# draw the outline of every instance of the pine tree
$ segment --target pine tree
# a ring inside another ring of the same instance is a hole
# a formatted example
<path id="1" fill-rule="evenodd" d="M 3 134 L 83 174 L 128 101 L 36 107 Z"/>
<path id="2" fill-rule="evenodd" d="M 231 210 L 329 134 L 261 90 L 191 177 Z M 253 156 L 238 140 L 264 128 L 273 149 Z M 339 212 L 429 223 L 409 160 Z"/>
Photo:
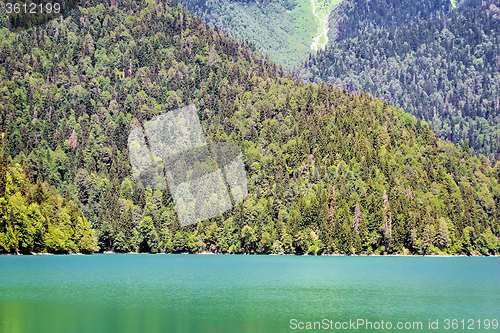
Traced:
<path id="1" fill-rule="evenodd" d="M 446 222 L 443 218 L 440 218 L 439 221 L 439 243 L 442 248 L 446 248 L 450 241 L 449 231 L 448 226 Z"/>
<path id="2" fill-rule="evenodd" d="M 392 215 L 391 213 L 387 214 L 387 212 L 389 208 L 389 202 L 386 190 L 384 190 L 383 199 L 384 222 L 384 238 L 385 252 L 388 252 L 388 250 L 390 243 L 392 239 Z"/>
<path id="3" fill-rule="evenodd" d="M 426 225 L 423 232 L 421 241 L 420 246 L 420 250 L 423 255 L 428 254 L 429 250 L 433 244 L 434 234 L 435 234 L 435 230 L 433 225 Z"/>
<path id="4" fill-rule="evenodd" d="M 361 248 L 357 248 L 357 252 L 360 253 L 366 253 L 367 250 L 369 246 L 369 236 L 366 224 L 365 218 L 361 215 L 359 230 L 359 236 Z"/>
<path id="5" fill-rule="evenodd" d="M 120 232 L 117 237 L 114 244 L 114 251 L 117 252 L 129 252 L 130 250 L 129 243 L 128 245 L 127 239 L 124 233 L 122 232 Z"/>
<path id="6" fill-rule="evenodd" d="M 154 226 L 152 218 L 150 216 L 146 216 L 140 221 L 138 228 L 139 235 L 138 239 L 140 240 L 138 244 L 138 252 L 150 252 L 154 253 L 158 252 L 159 248 L 159 238 Z"/>

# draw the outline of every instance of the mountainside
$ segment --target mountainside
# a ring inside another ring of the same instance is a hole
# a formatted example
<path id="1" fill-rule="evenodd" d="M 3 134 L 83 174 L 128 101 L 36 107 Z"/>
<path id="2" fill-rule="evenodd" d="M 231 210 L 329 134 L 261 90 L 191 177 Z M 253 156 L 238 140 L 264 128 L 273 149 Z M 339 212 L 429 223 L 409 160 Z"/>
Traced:
<path id="1" fill-rule="evenodd" d="M 76 9 L 68 18 L 22 33 L 11 33 L 6 29 L 0 30 L 0 131 L 5 133 L 12 165 L 24 165 L 22 176 L 57 189 L 62 196 L 77 203 L 97 233 L 99 250 L 153 252 L 294 253 L 408 253 L 491 254 L 500 252 L 500 162 L 493 167 L 485 156 L 473 158 L 466 143 L 462 149 L 437 138 L 427 124 L 364 93 L 351 93 L 326 84 L 308 85 L 286 76 L 281 67 L 272 61 L 265 61 L 247 45 L 215 31 L 174 2 L 129 0 Z M 208 141 L 235 143 L 242 151 L 248 179 L 248 196 L 244 202 L 222 215 L 194 225 L 181 228 L 169 191 L 144 189 L 134 184 L 126 141 L 132 125 L 143 123 L 157 115 L 191 104 L 195 104 Z M 10 201 L 1 201 L 2 209 L 11 210 L 14 204 Z M 4 246 L 0 252 L 14 251 Z M 20 224 L 19 218 L 10 223 Z"/>
<path id="2" fill-rule="evenodd" d="M 450 12 L 453 8 L 452 3 L 448 0 L 343 0 L 338 6 L 333 9 L 329 17 L 329 31 L 330 41 L 334 43 L 344 39 L 356 37 L 363 34 L 375 32 L 377 30 L 394 28 L 427 20 L 432 18 L 444 16 Z"/>
<path id="3" fill-rule="evenodd" d="M 320 36 L 324 27 L 323 18 L 326 24 L 329 13 L 341 0 L 282 0 L 260 1 L 245 1 L 225 0 L 215 1 L 181 0 L 186 6 L 205 21 L 228 32 L 231 37 L 252 42 L 259 51 L 286 68 L 290 69 L 307 59 L 312 50 L 313 38 Z M 322 38 L 321 43 L 327 43 Z"/>
<path id="4" fill-rule="evenodd" d="M 498 115 L 500 114 L 500 39 L 500 5 L 497 3 L 466 10 L 461 13 L 456 13 L 445 19 L 436 19 L 398 29 L 384 30 L 340 42 L 306 63 L 304 67 L 296 72 L 300 77 L 315 82 L 327 81 L 339 87 L 369 92 L 375 96 L 386 99 L 389 103 L 401 107 L 407 112 L 429 122 L 434 130 L 443 138 L 462 145 L 466 139 L 476 157 L 483 154 L 493 159 L 500 159 L 500 127 Z"/>
<path id="5" fill-rule="evenodd" d="M 349 38 L 354 38 L 364 34 L 374 33 L 378 30 L 383 30 L 394 29 L 398 27 L 402 29 L 407 25 L 420 23 L 435 18 L 444 18 L 451 14 L 474 8 L 489 3 L 494 2 L 494 0 L 382 0 L 342 0 L 340 4 L 332 9 L 328 19 L 330 44 L 334 44 L 339 41 Z"/>
<path id="6" fill-rule="evenodd" d="M 481 5 L 481 0 L 452 1 L 448 0 L 370 0 L 282 0 L 250 1 L 222 0 L 218 1 L 182 0 L 180 1 L 206 22 L 227 32 L 232 37 L 253 43 L 260 52 L 289 69 L 299 65 L 312 54 L 328 45 L 347 38 L 353 38 L 365 33 L 370 33 L 377 30 L 393 28 L 445 16 L 453 12 Z"/>

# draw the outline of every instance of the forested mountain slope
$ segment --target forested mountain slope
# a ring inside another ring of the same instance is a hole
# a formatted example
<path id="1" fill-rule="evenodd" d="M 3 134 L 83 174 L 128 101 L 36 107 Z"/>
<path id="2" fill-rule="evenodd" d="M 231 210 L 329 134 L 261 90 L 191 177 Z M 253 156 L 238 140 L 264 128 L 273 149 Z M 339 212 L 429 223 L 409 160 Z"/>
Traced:
<path id="1" fill-rule="evenodd" d="M 354 38 L 360 35 L 374 32 L 378 30 L 384 30 L 396 28 L 402 26 L 419 23 L 434 18 L 443 18 L 452 13 L 459 12 L 480 6 L 486 3 L 495 2 L 490 0 L 376 0 L 344 0 L 331 11 L 329 18 L 329 40 L 331 44 L 347 38 Z"/>
<path id="2" fill-rule="evenodd" d="M 481 4 L 481 0 L 452 1 L 448 0 L 304 0 L 273 0 L 269 1 L 223 0 L 214 1 L 196 0 L 180 0 L 186 6 L 205 21 L 228 32 L 230 36 L 253 43 L 259 51 L 289 69 L 299 65 L 313 53 L 313 38 L 321 38 L 324 29 L 328 38 L 326 42 L 333 44 L 338 41 L 382 29 L 393 28 L 434 18 L 443 17 L 456 10 L 475 7 Z"/>
<path id="3" fill-rule="evenodd" d="M 437 138 L 428 125 L 364 93 L 352 93 L 326 85 L 305 85 L 297 80 L 285 77 L 280 66 L 270 61 L 262 61 L 258 52 L 217 32 L 173 2 L 130 0 L 78 9 L 68 18 L 54 22 L 43 28 L 15 34 L 0 29 L 0 131 L 5 133 L 12 166 L 24 166 L 20 176 L 57 189 L 63 197 L 77 202 L 97 233 L 100 250 L 155 252 L 292 253 L 440 253 L 491 254 L 500 252 L 500 164 L 492 166 L 487 158 L 473 158 L 466 144 L 462 149 Z M 248 196 L 242 204 L 218 217 L 187 227 L 181 227 L 168 191 L 144 189 L 135 185 L 128 156 L 127 139 L 132 123 L 138 124 L 171 110 L 190 104 L 196 104 L 208 141 L 230 141 L 242 149 L 248 178 Z M 10 211 L 14 205 L 11 201 L 0 201 L 2 211 Z M 13 252 L 13 248 L 2 246 L 0 252 Z M 15 217 L 10 223 L 17 226 L 21 221 Z"/>
<path id="4" fill-rule="evenodd" d="M 332 11 L 329 18 L 329 38 L 332 43 L 348 38 L 353 38 L 366 33 L 372 33 L 377 30 L 394 28 L 400 26 L 427 20 L 431 18 L 444 16 L 453 9 L 452 3 L 448 0 L 344 0 L 336 7 Z"/>
<path id="5" fill-rule="evenodd" d="M 306 63 L 304 68 L 296 72 L 299 76 L 314 82 L 326 81 L 340 87 L 369 92 L 375 96 L 386 99 L 389 103 L 401 107 L 407 112 L 429 122 L 440 137 L 462 145 L 466 139 L 476 157 L 483 154 L 495 160 L 500 157 L 500 15 L 499 3 L 487 5 L 457 13 L 446 19 L 436 19 L 398 29 L 380 31 L 340 42 Z"/>

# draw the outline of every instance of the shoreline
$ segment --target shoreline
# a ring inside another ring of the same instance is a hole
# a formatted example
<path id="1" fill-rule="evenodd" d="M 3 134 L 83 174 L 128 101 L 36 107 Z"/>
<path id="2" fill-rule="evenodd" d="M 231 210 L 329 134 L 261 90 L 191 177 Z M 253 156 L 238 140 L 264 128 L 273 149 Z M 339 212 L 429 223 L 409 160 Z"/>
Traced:
<path id="1" fill-rule="evenodd" d="M 299 254 L 253 254 L 241 253 L 237 254 L 231 253 L 218 253 L 208 252 L 190 253 L 186 252 L 176 253 L 167 253 L 159 252 L 161 253 L 135 252 L 120 252 L 107 251 L 103 252 L 96 252 L 87 254 L 79 253 L 53 254 L 55 253 L 33 253 L 29 254 L 15 253 L 0 253 L 0 255 L 9 256 L 73 256 L 77 255 L 82 256 L 88 256 L 96 254 L 119 254 L 117 255 L 126 254 L 142 255 L 146 254 L 155 255 L 176 255 L 180 254 L 185 255 L 212 255 L 223 256 L 227 255 L 254 256 L 287 256 L 320 257 L 336 256 L 339 257 L 442 257 L 446 258 L 461 257 L 500 257 L 500 255 L 466 255 L 462 254 L 456 255 L 434 255 L 390 254 L 353 254 L 349 255 L 341 254 L 323 254 L 319 255 Z"/>

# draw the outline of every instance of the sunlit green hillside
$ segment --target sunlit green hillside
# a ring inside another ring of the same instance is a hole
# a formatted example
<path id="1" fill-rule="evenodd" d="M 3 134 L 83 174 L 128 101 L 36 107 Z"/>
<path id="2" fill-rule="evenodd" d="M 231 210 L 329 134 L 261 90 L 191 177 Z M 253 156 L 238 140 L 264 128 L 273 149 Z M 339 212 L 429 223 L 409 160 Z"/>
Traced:
<path id="1" fill-rule="evenodd" d="M 319 48 L 323 48 L 326 43 L 326 34 L 324 29 L 329 25 L 325 24 L 331 11 L 341 0 L 282 0 L 265 3 L 224 0 L 216 2 L 208 1 L 187 0 L 182 2 L 206 21 L 227 31 L 232 37 L 250 41 L 255 44 L 260 51 L 281 64 L 286 68 L 291 68 L 304 61 L 313 50 L 311 47 L 314 42 L 314 38 L 319 36 L 318 41 Z"/>

